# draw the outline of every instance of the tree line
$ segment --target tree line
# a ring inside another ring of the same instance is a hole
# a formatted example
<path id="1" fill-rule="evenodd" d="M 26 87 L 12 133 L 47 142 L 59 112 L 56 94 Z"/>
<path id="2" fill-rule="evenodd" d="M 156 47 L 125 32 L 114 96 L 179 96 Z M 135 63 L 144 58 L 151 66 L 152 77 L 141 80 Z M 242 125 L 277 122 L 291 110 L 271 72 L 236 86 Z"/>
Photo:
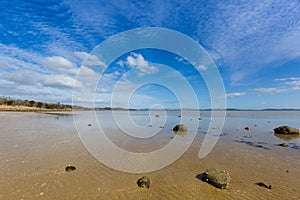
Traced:
<path id="1" fill-rule="evenodd" d="M 26 100 L 14 99 L 7 97 L 0 97 L 0 105 L 17 106 L 21 106 L 34 107 L 46 109 L 72 109 L 72 106 L 70 105 L 61 104 L 60 102 L 56 103 L 49 103 L 37 101 L 31 100 Z"/>

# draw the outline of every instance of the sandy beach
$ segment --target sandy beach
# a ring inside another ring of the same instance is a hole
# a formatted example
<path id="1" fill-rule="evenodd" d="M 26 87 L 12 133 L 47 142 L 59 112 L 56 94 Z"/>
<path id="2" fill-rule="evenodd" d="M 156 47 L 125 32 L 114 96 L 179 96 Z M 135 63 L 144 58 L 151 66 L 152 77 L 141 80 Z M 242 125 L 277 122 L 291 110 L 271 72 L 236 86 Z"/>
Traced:
<path id="1" fill-rule="evenodd" d="M 124 173 L 110 168 L 98 161 L 89 153 L 81 142 L 74 125 L 73 116 L 65 115 L 61 116 L 30 112 L 1 112 L 0 131 L 0 199 L 6 200 L 27 199 L 179 199 L 300 199 L 299 187 L 300 183 L 300 138 L 289 141 L 285 141 L 274 136 L 273 127 L 286 124 L 299 128 L 300 112 L 268 112 L 258 111 L 240 112 L 236 111 L 227 113 L 225 126 L 217 144 L 212 151 L 203 159 L 199 159 L 198 154 L 209 120 L 209 114 L 202 113 L 197 135 L 192 145 L 178 160 L 167 167 L 150 173 L 136 174 Z M 146 151 L 153 148 L 158 148 L 171 140 L 172 133 L 170 129 L 173 125 L 167 121 L 159 137 L 141 144 L 130 141 L 122 136 L 118 137 L 118 130 L 111 127 L 112 138 L 118 146 L 136 151 Z M 231 177 L 230 187 L 225 190 L 219 189 L 199 179 L 199 175 L 209 168 L 220 168 L 229 172 Z M 151 179 L 151 185 L 149 189 L 142 189 L 137 186 L 136 181 L 144 175 Z M 271 190 L 256 185 L 260 181 L 272 186 Z M 69 172 L 64 171 L 67 165 L 76 166 L 76 170 Z M 137 117 L 147 115 L 146 111 L 141 113 L 132 113 Z M 105 111 L 96 113 L 100 116 L 111 115 Z M 283 142 L 287 142 L 289 146 L 284 148 L 278 145 Z M 244 126 L 250 126 L 252 131 L 245 131 Z M 177 117 L 177 113 L 170 114 Z"/>

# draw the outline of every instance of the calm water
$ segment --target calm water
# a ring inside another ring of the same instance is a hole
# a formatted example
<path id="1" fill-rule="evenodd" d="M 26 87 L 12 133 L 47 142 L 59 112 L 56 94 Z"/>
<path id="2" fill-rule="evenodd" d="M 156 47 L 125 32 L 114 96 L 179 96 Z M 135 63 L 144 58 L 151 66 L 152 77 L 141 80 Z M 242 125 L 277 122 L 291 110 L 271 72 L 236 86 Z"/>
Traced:
<path id="1" fill-rule="evenodd" d="M 97 112 L 77 112 L 75 117 L 79 123 L 77 125 L 86 130 L 99 132 L 99 126 L 106 135 L 115 143 L 125 148 L 131 147 L 135 145 L 139 145 L 139 141 L 144 145 L 147 143 L 156 148 L 170 141 L 174 136 L 173 127 L 177 124 L 186 124 L 190 131 L 194 131 L 196 125 L 197 137 L 203 138 L 207 132 L 211 121 L 211 113 L 207 111 L 199 112 L 188 111 L 184 113 L 180 113 L 180 111 L 170 111 L 166 112 L 160 111 L 116 111 L 113 115 L 111 111 L 99 111 Z M 299 149 L 300 142 L 300 138 L 281 138 L 274 136 L 273 128 L 284 125 L 300 128 L 300 111 L 227 111 L 225 121 L 223 128 L 220 132 L 220 142 L 234 139 L 238 142 L 244 140 L 250 140 L 254 143 L 266 143 L 267 147 L 284 142 L 290 143 L 290 148 Z M 74 128 L 74 119 L 71 115 L 66 117 L 59 117 L 57 123 L 66 128 Z M 249 131 L 244 130 L 247 125 L 252 129 Z M 86 125 L 92 124 L 92 128 Z M 119 117 L 116 123 L 116 117 Z M 159 117 L 154 116 L 159 115 Z"/>

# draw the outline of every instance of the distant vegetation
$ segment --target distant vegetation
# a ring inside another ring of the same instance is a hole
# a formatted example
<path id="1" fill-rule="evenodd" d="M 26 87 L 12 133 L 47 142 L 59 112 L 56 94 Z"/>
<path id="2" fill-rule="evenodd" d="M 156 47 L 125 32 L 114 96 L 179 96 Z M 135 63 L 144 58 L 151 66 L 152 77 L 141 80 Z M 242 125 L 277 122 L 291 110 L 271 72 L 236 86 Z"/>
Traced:
<path id="1" fill-rule="evenodd" d="M 10 107 L 8 108 L 12 108 L 17 107 L 15 108 L 22 107 L 22 108 L 27 107 L 30 109 L 28 110 L 33 110 L 34 108 L 42 110 L 71 110 L 73 106 L 69 105 L 61 104 L 60 102 L 56 103 L 47 103 L 38 101 L 30 100 L 26 100 L 14 99 L 7 97 L 0 97 L 0 105 Z"/>

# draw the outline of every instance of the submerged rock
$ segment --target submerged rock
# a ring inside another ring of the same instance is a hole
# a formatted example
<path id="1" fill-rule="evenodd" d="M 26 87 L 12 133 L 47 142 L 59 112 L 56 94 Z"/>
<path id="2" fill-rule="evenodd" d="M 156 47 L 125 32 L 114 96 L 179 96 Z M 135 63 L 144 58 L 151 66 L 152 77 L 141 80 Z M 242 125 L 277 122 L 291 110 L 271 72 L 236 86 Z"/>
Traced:
<path id="1" fill-rule="evenodd" d="M 290 146 L 286 143 L 282 143 L 280 144 L 279 145 L 279 146 L 283 147 L 287 147 Z"/>
<path id="2" fill-rule="evenodd" d="M 225 189 L 229 187 L 230 177 L 229 173 L 228 173 L 223 170 L 219 170 L 214 168 L 212 169 L 207 169 L 205 173 L 203 175 L 203 181 L 207 182 L 216 187 L 221 189 Z"/>
<path id="3" fill-rule="evenodd" d="M 155 117 L 159 117 L 158 113 L 156 116 L 155 114 Z"/>
<path id="4" fill-rule="evenodd" d="M 142 178 L 138 179 L 137 184 L 139 187 L 144 188 L 149 188 L 150 186 L 150 179 L 148 177 L 144 176 Z"/>
<path id="5" fill-rule="evenodd" d="M 92 126 L 92 124 L 88 124 L 88 126 Z"/>
<path id="6" fill-rule="evenodd" d="M 68 165 L 67 167 L 66 165 L 65 171 L 67 171 L 67 172 L 76 170 L 76 167 L 74 166 Z"/>
<path id="7" fill-rule="evenodd" d="M 174 133 L 178 135 L 185 136 L 186 135 L 188 130 L 187 131 L 187 127 L 183 124 L 180 124 L 176 125 L 173 129 Z"/>
<path id="8" fill-rule="evenodd" d="M 300 135 L 300 130 L 297 129 L 292 127 L 286 126 L 281 126 L 274 129 L 275 134 L 279 134 L 290 135 Z"/>

